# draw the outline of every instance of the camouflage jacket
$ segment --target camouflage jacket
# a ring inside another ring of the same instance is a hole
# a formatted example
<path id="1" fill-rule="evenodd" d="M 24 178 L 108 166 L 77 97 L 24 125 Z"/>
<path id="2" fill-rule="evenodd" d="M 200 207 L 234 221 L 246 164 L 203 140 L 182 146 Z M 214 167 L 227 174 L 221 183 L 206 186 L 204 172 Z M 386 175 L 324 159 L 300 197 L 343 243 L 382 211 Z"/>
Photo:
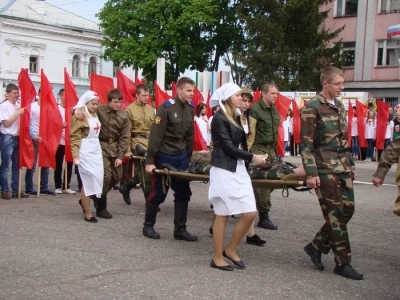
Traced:
<path id="1" fill-rule="evenodd" d="M 355 169 L 354 162 L 350 155 L 350 151 L 346 151 L 348 147 L 347 139 L 348 135 L 347 121 L 345 115 L 345 109 L 343 105 L 339 100 L 335 99 L 335 105 L 330 104 L 320 93 L 308 102 L 301 110 L 301 152 L 302 160 L 307 176 L 318 176 L 319 173 L 337 173 L 350 172 Z M 337 148 L 343 150 L 338 152 Z"/>
<path id="2" fill-rule="evenodd" d="M 385 176 L 386 174 L 394 163 L 398 163 L 400 155 L 400 139 L 394 139 L 392 143 L 390 143 L 387 147 L 382 153 L 382 154 L 379 160 L 378 167 L 374 175 L 373 176 L 380 179 L 380 180 L 384 181 Z M 400 186 L 400 170 L 398 167 L 398 171 L 396 175 L 396 180 L 398 185 Z"/>

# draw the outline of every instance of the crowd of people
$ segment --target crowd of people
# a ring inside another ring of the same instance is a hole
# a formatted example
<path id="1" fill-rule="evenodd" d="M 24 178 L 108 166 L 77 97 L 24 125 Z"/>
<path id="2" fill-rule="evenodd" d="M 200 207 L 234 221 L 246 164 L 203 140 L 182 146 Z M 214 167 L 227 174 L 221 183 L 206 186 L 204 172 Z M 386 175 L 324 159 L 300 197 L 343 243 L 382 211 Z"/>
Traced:
<path id="1" fill-rule="evenodd" d="M 55 193 L 48 189 L 49 168 L 41 168 L 40 193 L 50 195 L 63 193 L 76 194 L 70 187 L 73 164 L 76 168 L 80 193 L 79 204 L 83 210 L 85 222 L 98 223 L 97 218 L 112 219 L 112 214 L 108 211 L 107 194 L 123 177 L 127 178 L 119 189 L 125 202 L 131 205 L 130 190 L 140 183 L 143 193 L 145 212 L 142 231 L 144 236 L 151 239 L 161 239 L 155 227 L 159 206 L 165 201 L 169 187 L 174 191 L 174 226 L 173 235 L 176 240 L 195 242 L 199 239 L 187 230 L 188 205 L 192 195 L 189 181 L 172 177 L 168 187 L 163 186 L 162 175 L 153 171 L 167 165 L 177 170 L 188 170 L 194 150 L 194 128 L 196 123 L 208 147 L 203 152 L 210 157 L 211 168 L 209 172 L 210 180 L 208 196 L 214 211 L 210 232 L 213 237 L 213 254 L 210 267 L 226 271 L 234 271 L 233 267 L 225 262 L 226 257 L 237 268 L 243 270 L 246 266 L 237 253 L 239 243 L 246 234 L 246 243 L 261 246 L 267 243 L 255 233 L 254 219 L 259 216 L 257 227 L 272 230 L 279 229 L 270 219 L 272 189 L 266 188 L 253 188 L 248 172 L 250 164 L 253 168 L 261 168 L 279 159 L 276 154 L 280 116 L 274 104 L 280 91 L 275 83 L 265 83 L 261 88 L 261 99 L 254 104 L 251 92 L 232 83 L 225 84 L 216 90 L 211 97 L 212 117 L 206 118 L 206 104 L 202 103 L 196 107 L 191 101 L 194 95 L 195 81 L 183 76 L 177 83 L 177 95 L 159 106 L 155 111 L 147 102 L 149 90 L 145 84 L 136 85 L 135 100 L 124 110 L 120 109 L 123 97 L 118 89 L 109 90 L 106 104 L 100 104 L 99 96 L 94 91 L 88 91 L 82 95 L 72 112 L 65 112 L 64 101 L 64 89 L 59 92 L 59 110 L 63 120 L 62 136 L 56 155 L 56 169 L 54 173 Z M 301 153 L 303 165 L 296 174 L 305 179 L 309 188 L 315 188 L 320 204 L 325 223 L 315 237 L 304 249 L 317 269 L 324 270 L 321 257 L 332 249 L 336 265 L 334 273 L 350 279 L 361 280 L 364 276 L 351 267 L 351 253 L 347 225 L 354 212 L 353 180 L 356 176 L 354 160 L 360 159 L 354 143 L 352 148 L 348 147 L 348 134 L 353 138 L 357 136 L 356 132 L 348 133 L 344 106 L 337 98 L 344 89 L 344 76 L 342 71 L 334 67 L 328 67 L 321 72 L 322 91 L 301 109 Z M 0 184 L 3 199 L 17 198 L 19 193 L 18 142 L 20 116 L 26 111 L 18 103 L 19 87 L 10 83 L 6 88 L 7 100 L 0 104 L 1 136 L 1 151 Z M 38 99 L 31 105 L 30 132 L 34 147 L 35 159 L 34 167 L 26 171 L 24 197 L 37 194 L 32 183 L 40 144 L 42 139 L 39 135 L 40 113 L 40 90 Z M 365 136 L 368 142 L 367 161 L 372 158 L 371 151 L 376 132 L 373 98 L 365 121 Z M 373 181 L 376 186 L 381 185 L 390 163 L 394 163 L 396 159 L 384 152 L 381 158 L 386 161 L 378 169 Z M 73 162 L 66 164 L 67 176 L 62 176 L 65 151 L 65 129 L 68 125 L 70 129 L 70 140 Z M 291 155 L 292 115 L 290 109 L 284 122 L 286 155 Z M 228 216 L 241 215 L 228 244 L 223 246 Z M 397 123 L 390 117 L 388 121 L 388 145 L 396 136 L 400 111 L 396 117 Z M 130 168 L 123 165 L 133 163 L 131 156 L 144 158 L 134 160 L 134 178 Z M 11 195 L 8 192 L 8 175 L 11 164 Z M 70 125 L 65 120 L 65 113 L 74 114 Z M 92 198 L 97 214 L 92 214 L 90 204 Z"/>

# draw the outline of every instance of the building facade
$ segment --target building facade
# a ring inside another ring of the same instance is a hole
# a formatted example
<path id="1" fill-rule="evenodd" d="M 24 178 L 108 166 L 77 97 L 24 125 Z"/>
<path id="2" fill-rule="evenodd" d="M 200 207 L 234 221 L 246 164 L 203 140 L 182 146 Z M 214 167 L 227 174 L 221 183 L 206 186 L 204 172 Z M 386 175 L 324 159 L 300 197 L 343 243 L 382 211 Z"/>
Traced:
<path id="1" fill-rule="evenodd" d="M 400 39 L 392 38 L 388 39 L 387 35 L 388 27 L 392 25 L 400 24 L 400 0 L 335 0 L 323 6 L 322 10 L 329 10 L 329 16 L 325 22 L 325 27 L 331 30 L 335 30 L 344 26 L 344 30 L 341 32 L 340 37 L 332 41 L 332 44 L 342 41 L 343 45 L 343 50 L 346 55 L 345 71 L 346 91 L 363 91 L 372 93 L 374 97 L 384 99 L 394 105 L 399 103 L 400 93 L 400 68 L 399 64 L 400 52 Z"/>
<path id="2" fill-rule="evenodd" d="M 5 86 L 9 83 L 17 83 L 17 78 L 21 68 L 27 68 L 31 78 L 37 89 L 40 85 L 40 74 L 42 68 L 52 84 L 55 95 L 64 85 L 64 68 L 66 68 L 80 95 L 88 89 L 90 82 L 90 74 L 94 73 L 110 77 L 116 77 L 116 69 L 112 63 L 101 58 L 103 51 L 101 43 L 103 35 L 96 23 L 49 4 L 44 1 L 30 0 L 1 0 L 0 5 L 0 86 L 3 96 Z M 133 79 L 133 69 L 127 69 L 123 72 Z"/>

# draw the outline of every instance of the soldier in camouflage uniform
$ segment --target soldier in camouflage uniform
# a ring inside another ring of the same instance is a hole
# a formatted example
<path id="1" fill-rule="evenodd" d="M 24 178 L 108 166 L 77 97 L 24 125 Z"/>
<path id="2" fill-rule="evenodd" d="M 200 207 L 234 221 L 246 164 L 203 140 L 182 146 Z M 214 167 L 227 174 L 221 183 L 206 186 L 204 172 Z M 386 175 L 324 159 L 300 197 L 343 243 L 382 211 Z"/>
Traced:
<path id="1" fill-rule="evenodd" d="M 400 154 L 400 139 L 394 139 L 392 143 L 388 145 L 388 146 L 382 153 L 381 157 L 379 161 L 377 170 L 373 176 L 372 183 L 377 187 L 383 184 L 384 179 L 386 174 L 394 163 L 398 163 L 396 173 L 396 183 L 398 187 L 398 195 L 395 202 L 394 209 L 394 214 L 400 217 L 400 160 L 399 162 Z"/>
<path id="2" fill-rule="evenodd" d="M 347 145 L 348 132 L 344 106 L 337 98 L 344 89 L 344 76 L 342 71 L 334 67 L 328 67 L 322 71 L 321 76 L 322 92 L 308 102 L 301 110 L 301 153 L 303 165 L 306 172 L 308 188 L 315 188 L 325 221 L 324 225 L 316 235 L 313 241 L 304 248 L 305 252 L 310 256 L 313 263 L 320 270 L 324 269 L 321 259 L 321 253 L 327 254 L 332 248 L 336 265 L 334 273 L 350 279 L 363 280 L 363 275 L 352 268 L 350 264 L 351 260 L 351 253 L 347 225 L 354 212 L 354 201 L 353 180 L 356 176 L 354 162 L 350 154 L 351 149 Z"/>
<path id="3" fill-rule="evenodd" d="M 262 98 L 251 107 L 249 111 L 249 134 L 247 138 L 248 150 L 255 154 L 267 154 L 269 162 L 273 162 L 277 160 L 276 151 L 280 116 L 274 104 L 278 94 L 278 88 L 275 84 L 267 83 L 261 87 Z M 271 189 L 267 189 L 255 188 L 254 191 L 257 207 L 259 214 L 259 221 L 257 225 L 259 227 L 272 230 L 276 230 L 277 226 L 273 224 L 269 217 L 269 213 L 271 206 L 270 195 L 272 191 Z"/>

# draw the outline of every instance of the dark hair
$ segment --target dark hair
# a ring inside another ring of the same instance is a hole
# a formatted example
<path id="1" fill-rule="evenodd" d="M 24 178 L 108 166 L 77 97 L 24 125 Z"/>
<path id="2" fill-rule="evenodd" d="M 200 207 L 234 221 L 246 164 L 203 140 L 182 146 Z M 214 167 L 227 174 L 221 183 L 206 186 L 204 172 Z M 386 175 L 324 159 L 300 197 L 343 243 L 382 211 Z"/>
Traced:
<path id="1" fill-rule="evenodd" d="M 139 95 L 141 91 L 148 92 L 149 92 L 149 88 L 144 84 L 138 84 L 136 87 L 136 94 Z"/>
<path id="2" fill-rule="evenodd" d="M 15 90 L 19 91 L 19 87 L 15 84 L 10 84 L 12 83 L 8 84 L 7 83 L 6 89 L 6 93 L 10 93 L 11 91 Z"/>
<path id="3" fill-rule="evenodd" d="M 213 107 L 212 110 L 212 115 L 214 115 L 217 111 L 218 108 L 219 110 L 220 106 L 221 105 L 217 105 Z"/>
<path id="4" fill-rule="evenodd" d="M 199 117 L 200 117 L 201 112 L 205 107 L 206 109 L 206 104 L 204 103 L 199 103 L 196 108 L 196 116 Z"/>
<path id="5" fill-rule="evenodd" d="M 241 94 L 242 99 L 244 97 L 248 98 L 250 103 L 254 100 L 252 99 L 254 99 L 252 94 L 251 93 L 243 92 Z"/>
<path id="6" fill-rule="evenodd" d="M 195 83 L 191 78 L 187 77 L 182 77 L 177 81 L 176 86 L 177 88 L 181 88 L 186 84 L 195 85 Z"/>
<path id="7" fill-rule="evenodd" d="M 109 91 L 107 95 L 107 101 L 110 102 L 114 99 L 121 100 L 123 99 L 123 96 L 121 92 L 117 89 L 113 89 Z"/>
<path id="8" fill-rule="evenodd" d="M 64 89 L 60 89 L 58 94 L 60 95 L 60 94 L 64 93 L 65 90 Z"/>

